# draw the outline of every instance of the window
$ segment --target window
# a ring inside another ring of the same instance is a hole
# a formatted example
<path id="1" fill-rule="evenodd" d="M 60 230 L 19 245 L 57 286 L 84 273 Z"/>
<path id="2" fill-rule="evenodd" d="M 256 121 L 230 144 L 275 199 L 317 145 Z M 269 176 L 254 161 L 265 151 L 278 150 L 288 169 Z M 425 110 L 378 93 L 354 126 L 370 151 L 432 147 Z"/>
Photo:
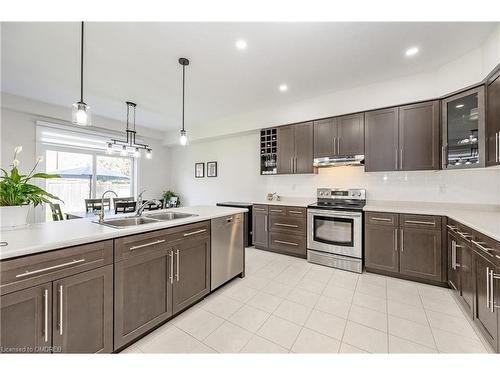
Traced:
<path id="1" fill-rule="evenodd" d="M 45 189 L 50 193 L 59 197 L 64 202 L 58 202 L 63 212 L 85 212 L 85 198 L 100 198 L 105 190 L 111 190 L 117 193 L 119 197 L 127 197 L 134 196 L 135 188 L 135 179 L 138 162 L 130 156 L 106 155 L 106 143 L 110 137 L 116 137 L 116 135 L 105 135 L 91 131 L 87 132 L 80 129 L 72 131 L 63 126 L 37 122 L 37 153 L 45 156 L 45 162 L 41 165 L 43 172 L 60 174 L 60 179 L 50 179 L 45 181 Z M 43 213 L 37 214 L 37 221 L 44 220 L 52 220 L 50 209 L 47 204 Z"/>

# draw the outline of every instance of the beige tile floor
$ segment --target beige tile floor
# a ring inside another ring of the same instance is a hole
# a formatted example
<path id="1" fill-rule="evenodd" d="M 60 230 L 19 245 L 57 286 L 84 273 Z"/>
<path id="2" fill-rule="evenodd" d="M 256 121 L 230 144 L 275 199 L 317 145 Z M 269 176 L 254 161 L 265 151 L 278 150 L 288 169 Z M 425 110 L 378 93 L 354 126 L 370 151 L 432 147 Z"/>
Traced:
<path id="1" fill-rule="evenodd" d="M 263 251 L 246 248 L 246 278 L 236 279 L 180 315 L 126 349 L 122 353 L 355 353 L 482 353 L 491 351 L 482 340 L 451 294 L 447 289 L 366 273 L 360 275 L 308 263 L 304 260 Z"/>

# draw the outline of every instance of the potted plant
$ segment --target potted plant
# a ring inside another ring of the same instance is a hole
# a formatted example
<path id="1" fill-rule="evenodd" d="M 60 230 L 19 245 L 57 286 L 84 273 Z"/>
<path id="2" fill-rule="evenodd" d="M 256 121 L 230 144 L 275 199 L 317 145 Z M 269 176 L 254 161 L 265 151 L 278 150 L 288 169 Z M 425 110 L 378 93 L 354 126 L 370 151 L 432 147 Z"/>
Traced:
<path id="1" fill-rule="evenodd" d="M 177 197 L 177 201 L 176 206 L 178 206 L 180 205 L 180 201 L 178 196 L 175 192 L 168 190 L 163 193 L 164 205 L 165 209 L 166 208 L 171 206 L 169 206 L 171 198 L 176 197 Z"/>
<path id="2" fill-rule="evenodd" d="M 22 150 L 22 146 L 16 146 L 13 161 L 11 165 L 11 170 L 9 174 L 5 169 L 1 169 L 2 175 L 0 178 L 0 225 L 2 229 L 9 227 L 15 227 L 27 224 L 29 210 L 32 205 L 35 207 L 42 203 L 51 203 L 50 199 L 62 201 L 59 198 L 49 193 L 37 186 L 29 183 L 31 179 L 36 178 L 48 179 L 51 178 L 59 178 L 60 176 L 55 174 L 39 173 L 33 173 L 38 165 L 43 160 L 40 156 L 36 162 L 30 173 L 26 175 L 20 174 L 18 169 L 19 163 L 17 157 Z"/>

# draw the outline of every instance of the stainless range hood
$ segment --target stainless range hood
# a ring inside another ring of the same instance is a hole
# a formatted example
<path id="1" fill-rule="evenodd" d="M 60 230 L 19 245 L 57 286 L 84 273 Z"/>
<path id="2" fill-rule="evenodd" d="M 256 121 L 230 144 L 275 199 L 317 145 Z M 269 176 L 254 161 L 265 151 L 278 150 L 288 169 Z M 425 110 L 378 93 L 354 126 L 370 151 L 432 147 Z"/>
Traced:
<path id="1" fill-rule="evenodd" d="M 313 163 L 315 167 L 322 167 L 341 166 L 345 166 L 349 165 L 354 166 L 359 166 L 364 165 L 364 159 L 365 159 L 364 155 L 348 155 L 344 156 L 335 156 L 319 158 L 315 158 Z"/>

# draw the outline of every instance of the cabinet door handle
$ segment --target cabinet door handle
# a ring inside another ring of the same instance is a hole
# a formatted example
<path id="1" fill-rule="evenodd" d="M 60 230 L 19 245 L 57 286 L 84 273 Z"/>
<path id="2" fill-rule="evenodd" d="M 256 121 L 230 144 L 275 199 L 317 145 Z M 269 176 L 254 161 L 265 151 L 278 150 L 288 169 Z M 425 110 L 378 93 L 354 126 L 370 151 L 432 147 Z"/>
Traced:
<path id="1" fill-rule="evenodd" d="M 457 230 L 457 227 L 452 225 L 446 225 L 450 230 L 455 231 Z"/>
<path id="2" fill-rule="evenodd" d="M 401 252 L 404 252 L 404 230 L 402 229 L 400 229 L 401 238 L 401 242 L 400 249 L 401 247 Z"/>
<path id="3" fill-rule="evenodd" d="M 337 151 L 339 155 L 340 153 L 340 137 L 338 137 L 337 140 Z"/>
<path id="4" fill-rule="evenodd" d="M 47 342 L 48 342 L 48 291 L 46 288 L 43 293 L 44 299 L 44 341 Z"/>
<path id="5" fill-rule="evenodd" d="M 490 274 L 489 267 L 487 267 L 486 270 L 486 306 L 491 312 L 490 307 Z"/>
<path id="6" fill-rule="evenodd" d="M 176 281 L 178 282 L 180 278 L 180 262 L 179 249 L 176 249 Z"/>
<path id="7" fill-rule="evenodd" d="M 298 228 L 298 225 L 294 225 L 282 223 L 276 223 L 273 225 L 280 226 L 294 228 Z"/>
<path id="8" fill-rule="evenodd" d="M 456 244 L 454 240 L 452 240 L 451 247 L 451 268 L 454 270 L 456 270 L 456 248 L 455 246 Z"/>
<path id="9" fill-rule="evenodd" d="M 18 278 L 24 277 L 40 273 L 47 271 L 56 269 L 85 262 L 85 259 L 80 259 L 78 260 L 73 260 L 73 261 L 45 268 L 32 271 L 28 271 L 28 270 L 21 274 L 16 275 L 15 277 Z"/>
<path id="10" fill-rule="evenodd" d="M 395 228 L 394 231 L 394 251 L 397 252 L 398 250 L 397 241 L 398 243 L 397 238 L 397 228 Z"/>
<path id="11" fill-rule="evenodd" d="M 333 155 L 336 155 L 336 137 L 333 137 Z"/>
<path id="12" fill-rule="evenodd" d="M 293 157 L 291 157 L 290 160 L 290 168 L 292 174 L 293 172 Z"/>
<path id="13" fill-rule="evenodd" d="M 59 331 L 60 335 L 63 335 L 63 286 L 61 285 L 59 285 Z"/>
<path id="14" fill-rule="evenodd" d="M 202 233 L 208 231 L 205 229 L 201 229 L 196 231 L 185 233 L 184 232 L 183 237 L 186 237 Z"/>
<path id="15" fill-rule="evenodd" d="M 470 238 L 472 238 L 472 235 L 469 234 L 464 232 L 461 232 L 457 230 L 457 233 L 462 237 L 467 240 Z"/>
<path id="16" fill-rule="evenodd" d="M 268 217 L 266 214 L 264 217 L 264 226 L 265 232 L 268 232 Z"/>
<path id="17" fill-rule="evenodd" d="M 405 223 L 410 224 L 417 224 L 426 225 L 430 225 L 434 226 L 435 224 L 435 222 L 420 221 L 416 220 L 405 220 Z"/>
<path id="18" fill-rule="evenodd" d="M 498 162 L 499 162 L 500 159 L 499 146 L 500 132 L 499 132 L 495 134 L 495 161 Z"/>
<path id="19" fill-rule="evenodd" d="M 487 253 L 487 254 L 492 256 L 491 252 L 495 251 L 494 250 L 493 248 L 487 248 L 483 246 L 483 245 L 487 244 L 483 242 L 480 242 L 472 240 L 471 242 L 481 249 L 483 251 Z"/>
<path id="20" fill-rule="evenodd" d="M 284 241 L 278 240 L 274 240 L 275 243 L 277 243 L 289 245 L 294 246 L 298 246 L 298 244 L 293 242 Z"/>
<path id="21" fill-rule="evenodd" d="M 170 258 L 170 274 L 169 279 L 171 284 L 173 284 L 173 280 L 174 266 L 174 254 L 172 249 L 169 254 Z"/>
<path id="22" fill-rule="evenodd" d="M 395 151 L 395 170 L 398 170 L 398 149 L 396 146 Z"/>
<path id="23" fill-rule="evenodd" d="M 151 246 L 165 242 L 165 239 L 161 239 L 163 240 L 159 240 L 144 244 L 130 247 L 130 251 L 136 250 L 142 248 Z"/>
<path id="24" fill-rule="evenodd" d="M 371 216 L 371 220 L 379 221 L 388 222 L 392 222 L 392 220 L 388 218 L 372 217 Z"/>
<path id="25" fill-rule="evenodd" d="M 403 150 L 404 149 L 400 148 L 400 168 L 402 171 L 403 167 Z"/>

